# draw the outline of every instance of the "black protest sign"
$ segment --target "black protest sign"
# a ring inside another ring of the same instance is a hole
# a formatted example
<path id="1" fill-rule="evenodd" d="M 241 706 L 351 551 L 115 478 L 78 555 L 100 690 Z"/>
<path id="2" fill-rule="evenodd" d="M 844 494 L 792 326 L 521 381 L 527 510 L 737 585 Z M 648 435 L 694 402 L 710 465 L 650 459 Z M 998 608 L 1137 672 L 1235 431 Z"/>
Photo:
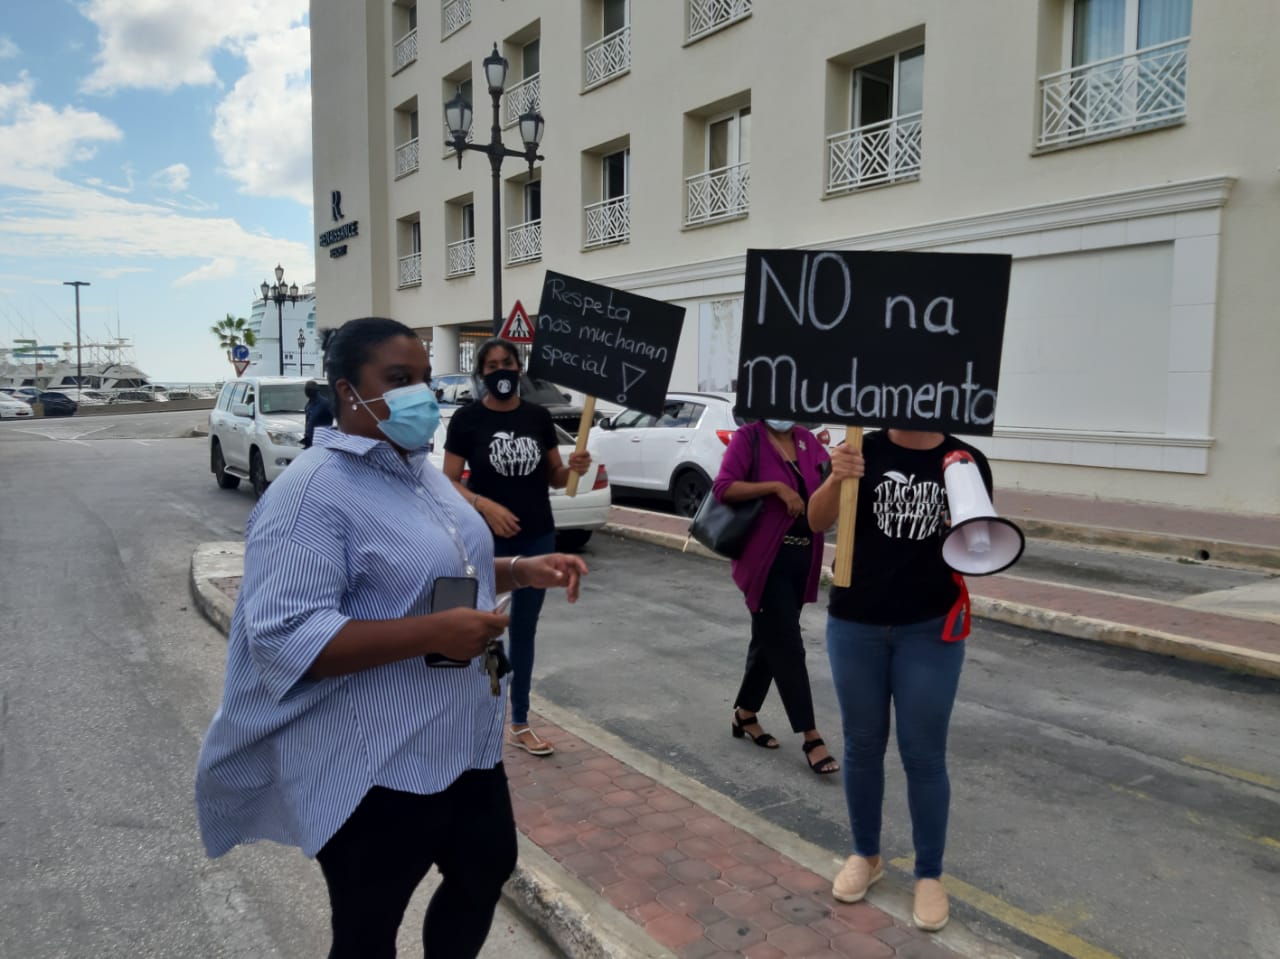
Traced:
<path id="1" fill-rule="evenodd" d="M 739 413 L 744 416 L 988 435 L 993 432 L 1011 261 L 1007 255 L 783 250 L 749 250 L 747 258 L 737 396 Z"/>
<path id="2" fill-rule="evenodd" d="M 591 396 L 661 416 L 681 331 L 685 308 L 549 271 L 546 276 L 535 325 L 534 342 L 528 369 L 529 373 Z"/>

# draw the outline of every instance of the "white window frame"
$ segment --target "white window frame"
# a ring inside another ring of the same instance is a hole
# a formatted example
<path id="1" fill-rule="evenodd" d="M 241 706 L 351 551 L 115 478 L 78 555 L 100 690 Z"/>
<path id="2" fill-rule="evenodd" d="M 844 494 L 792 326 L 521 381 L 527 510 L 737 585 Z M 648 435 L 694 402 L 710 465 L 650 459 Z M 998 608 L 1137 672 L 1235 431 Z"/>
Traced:
<path id="1" fill-rule="evenodd" d="M 743 162 L 748 162 L 750 158 L 742 156 L 742 115 L 751 115 L 751 106 L 747 104 L 740 108 L 715 115 L 707 119 L 704 129 L 704 149 L 703 170 L 708 173 L 713 169 L 711 165 L 711 152 L 712 126 L 726 120 L 730 121 L 726 167 L 731 167 Z"/>
<path id="2" fill-rule="evenodd" d="M 630 147 L 626 146 L 623 150 L 610 153 L 601 156 L 601 201 L 615 200 L 630 195 Z M 609 158 L 618 154 L 622 153 L 624 157 L 623 166 L 623 192 L 615 196 L 607 195 L 608 185 L 608 170 L 606 162 Z"/>
<path id="3" fill-rule="evenodd" d="M 901 86 L 900 79 L 900 67 L 903 54 L 921 51 L 920 57 L 927 59 L 927 51 L 924 44 L 917 44 L 907 48 L 896 50 L 891 54 L 893 65 L 892 76 L 890 82 L 890 115 L 886 120 L 895 120 L 902 116 L 900 101 Z M 851 72 L 850 92 L 851 96 L 850 111 L 850 128 L 856 130 L 869 124 L 861 118 L 861 85 L 865 75 L 865 67 L 890 57 L 886 56 L 870 62 L 854 67 Z"/>

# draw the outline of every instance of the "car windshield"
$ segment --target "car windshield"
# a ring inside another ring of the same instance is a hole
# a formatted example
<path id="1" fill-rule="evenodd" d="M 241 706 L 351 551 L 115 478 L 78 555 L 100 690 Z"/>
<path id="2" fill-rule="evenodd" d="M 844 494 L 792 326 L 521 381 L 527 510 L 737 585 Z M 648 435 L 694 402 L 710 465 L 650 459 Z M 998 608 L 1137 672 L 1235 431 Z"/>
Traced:
<path id="1" fill-rule="evenodd" d="M 261 412 L 265 414 L 278 413 L 304 413 L 307 402 L 304 383 L 296 384 L 270 385 L 263 385 L 260 390 L 260 397 L 259 401 Z"/>
<path id="2" fill-rule="evenodd" d="M 536 379 L 524 374 L 521 379 L 521 397 L 533 403 L 545 406 L 550 405 L 563 405 L 567 402 L 563 393 L 554 385 L 548 381 L 540 379 Z"/>

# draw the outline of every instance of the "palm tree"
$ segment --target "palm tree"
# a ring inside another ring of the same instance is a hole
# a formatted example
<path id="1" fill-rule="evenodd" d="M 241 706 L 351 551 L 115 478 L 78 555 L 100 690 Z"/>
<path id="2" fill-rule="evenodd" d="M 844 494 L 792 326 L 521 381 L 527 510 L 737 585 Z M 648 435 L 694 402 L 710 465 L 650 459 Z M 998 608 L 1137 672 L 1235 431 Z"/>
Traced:
<path id="1" fill-rule="evenodd" d="M 234 347 L 240 344 L 251 347 L 256 345 L 256 337 L 244 318 L 237 318 L 228 313 L 225 318 L 210 328 L 210 332 L 219 338 L 221 347 L 229 354 Z"/>

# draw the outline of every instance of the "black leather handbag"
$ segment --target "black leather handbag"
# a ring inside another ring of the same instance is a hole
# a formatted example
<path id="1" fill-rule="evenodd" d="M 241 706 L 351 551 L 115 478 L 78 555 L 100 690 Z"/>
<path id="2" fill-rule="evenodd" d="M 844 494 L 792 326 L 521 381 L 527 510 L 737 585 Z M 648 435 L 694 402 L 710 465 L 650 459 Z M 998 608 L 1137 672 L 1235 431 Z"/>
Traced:
<path id="1" fill-rule="evenodd" d="M 737 503 L 721 503 L 710 491 L 704 498 L 689 526 L 689 536 L 708 549 L 722 556 L 732 559 L 740 557 L 744 549 L 752 527 L 764 507 L 764 498 L 760 497 Z M 754 430 L 750 434 L 752 449 L 752 461 L 747 480 L 751 481 L 757 472 L 758 460 L 758 439 Z"/>

